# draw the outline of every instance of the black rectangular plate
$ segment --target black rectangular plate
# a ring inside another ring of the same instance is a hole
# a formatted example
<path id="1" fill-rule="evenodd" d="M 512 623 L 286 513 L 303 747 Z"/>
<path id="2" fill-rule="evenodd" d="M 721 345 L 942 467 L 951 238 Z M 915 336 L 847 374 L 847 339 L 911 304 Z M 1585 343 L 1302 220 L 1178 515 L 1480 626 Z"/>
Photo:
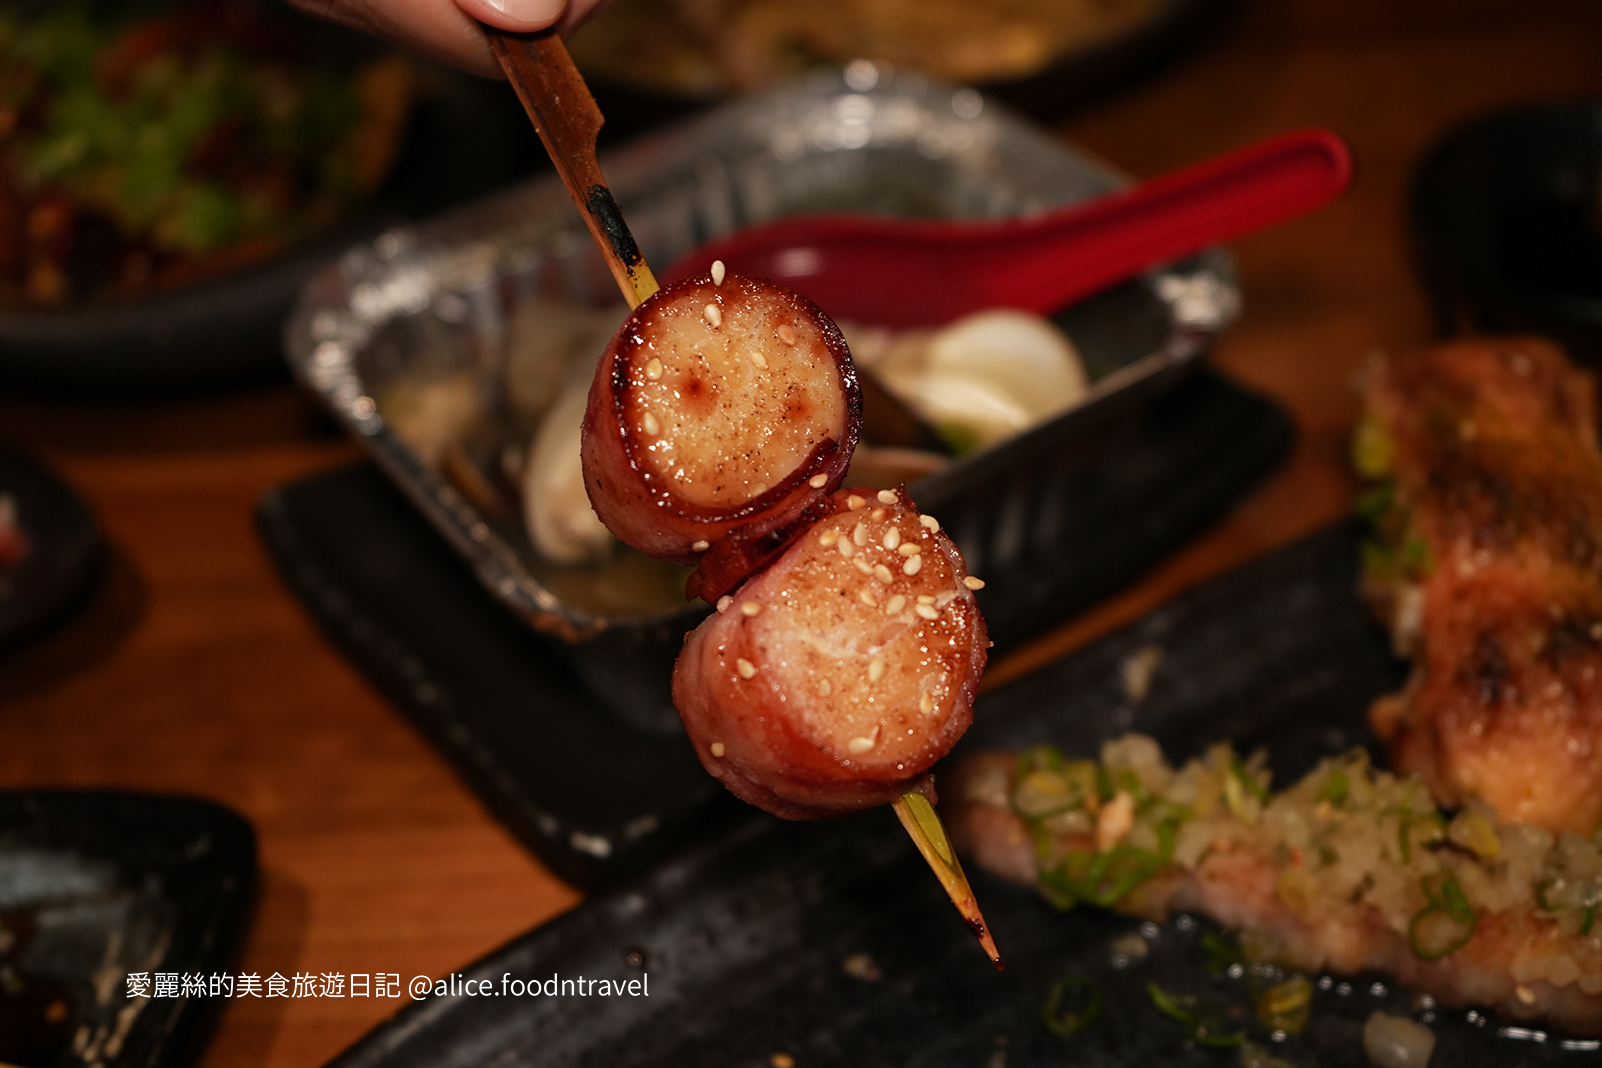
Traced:
<path id="1" fill-rule="evenodd" d="M 189 996 L 129 998 L 128 972 L 210 976 L 227 971 L 242 940 L 252 904 L 257 874 L 255 835 L 248 822 L 230 810 L 203 800 L 103 791 L 0 792 L 0 1060 L 31 1068 L 67 1068 L 98 1063 L 106 1068 L 178 1068 L 195 1063 L 224 1000 Z M 69 1049 L 77 1033 L 87 1036 L 82 1050 Z M 67 1011 L 52 1022 L 48 1013 L 53 1003 Z"/>
<path id="2" fill-rule="evenodd" d="M 1033 892 L 970 873 L 1008 967 L 993 971 L 888 811 L 880 810 L 829 823 L 791 825 L 756 815 L 628 886 L 595 898 L 465 970 L 498 993 L 509 979 L 650 978 L 650 997 L 443 996 L 412 1006 L 335 1061 L 334 1068 L 468 1068 L 472 1066 L 768 1066 L 779 1052 L 805 1068 L 850 1068 L 1235 1066 L 1239 1051 L 1196 1048 L 1148 999 L 1148 981 L 1172 990 L 1201 990 L 1208 982 L 1199 942 L 1207 926 L 1184 918 L 1150 931 L 1151 955 L 1121 969 L 1112 964 L 1111 940 L 1141 928 L 1135 921 L 1091 909 L 1057 913 Z M 1268 749 L 1278 782 L 1288 781 L 1325 754 L 1374 742 L 1364 723 L 1369 700 L 1399 684 L 1403 671 L 1355 595 L 1357 534 L 1344 523 L 1199 588 L 1124 631 L 982 698 L 965 751 L 1051 740 L 1076 753 L 1093 754 L 1102 740 L 1132 728 L 1157 736 L 1170 759 L 1184 759 L 1219 737 Z M 1360 1030 L 1371 1011 L 1411 1012 L 1412 996 L 1368 975 L 1316 990 L 1310 1027 L 1273 1050 L 1302 1068 L 1366 1065 Z M 1494 1020 L 1439 1010 L 1434 1065 L 1577 1065 L 1589 1058 L 1553 1034 L 1540 1043 L 1500 1037 Z M 1102 983 L 1106 1003 L 1098 1021 L 1076 1039 L 1060 1039 L 1041 1024 L 1041 1009 L 1056 980 L 1073 973 Z M 1164 650 L 1145 699 L 1132 705 L 1126 697 L 1119 665 L 1147 645 Z M 880 976 L 867 980 L 845 973 L 845 960 L 866 953 Z"/>
<path id="3" fill-rule="evenodd" d="M 618 628 L 577 649 L 536 635 L 484 592 L 464 562 L 374 468 L 363 464 L 307 479 L 269 494 L 258 511 L 261 531 L 288 582 L 343 649 L 446 755 L 504 822 L 555 871 L 585 887 L 615 883 L 701 830 L 719 812 L 739 809 L 698 765 L 668 702 L 669 677 L 683 631 Z M 1210 371 L 1199 371 L 1143 404 L 1108 405 L 1085 432 L 1078 457 L 1030 472 L 1031 491 L 1014 502 L 1032 532 L 1007 551 L 974 550 L 989 586 L 979 596 L 999 652 L 1126 584 L 1222 514 L 1281 459 L 1293 434 L 1283 409 Z M 596 695 L 600 686 L 661 702 L 670 732 L 637 730 Z M 961 538 L 972 506 L 966 499 L 930 509 Z"/>

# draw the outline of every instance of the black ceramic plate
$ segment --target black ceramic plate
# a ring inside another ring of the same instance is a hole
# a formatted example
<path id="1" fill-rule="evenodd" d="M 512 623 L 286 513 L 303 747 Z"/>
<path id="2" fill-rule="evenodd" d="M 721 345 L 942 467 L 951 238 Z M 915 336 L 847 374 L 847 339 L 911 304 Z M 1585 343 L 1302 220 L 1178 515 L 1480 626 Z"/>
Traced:
<path id="1" fill-rule="evenodd" d="M 255 885 L 255 834 L 244 820 L 220 806 L 196 800 L 110 792 L 0 793 L 0 1061 L 28 1068 L 177 1068 L 194 1063 L 223 1000 L 196 996 L 129 997 L 128 974 L 145 973 L 155 994 L 155 973 L 206 976 L 225 972 L 241 939 Z"/>
<path id="2" fill-rule="evenodd" d="M 0 568 L 0 654 L 32 635 L 84 600 L 99 576 L 103 549 L 99 529 L 88 506 L 69 486 L 22 451 L 0 443 L 0 495 L 11 494 L 29 544 L 27 554 L 14 569 Z"/>
<path id="3" fill-rule="evenodd" d="M 1412 187 L 1410 213 L 1421 269 L 1444 332 L 1538 332 L 1562 341 L 1578 359 L 1602 363 L 1602 101 L 1590 100 L 1525 106 L 1476 120 L 1450 133 L 1421 163 Z"/>
<path id="4" fill-rule="evenodd" d="M 464 971 L 476 995 L 434 997 L 402 1013 L 333 1062 L 337 1068 L 421 1068 L 704 1065 L 757 1068 L 791 1061 L 802 1068 L 1030 1068 L 1076 1064 L 1118 1068 L 1158 1065 L 1234 1068 L 1240 1051 L 1198 1048 L 1151 1005 L 1145 984 L 1196 992 L 1207 987 L 1201 925 L 1183 919 L 1145 932 L 1151 954 L 1119 968 L 1111 942 L 1142 930 L 1137 922 L 1093 910 L 1057 913 L 1032 892 L 970 872 L 1008 968 L 994 972 L 889 813 L 882 809 L 831 823 L 787 824 L 755 815 L 637 883 L 588 902 Z M 1051 740 L 1076 753 L 1093 754 L 1101 740 L 1133 728 L 1158 736 L 1171 759 L 1186 758 L 1220 737 L 1268 749 L 1277 779 L 1289 779 L 1324 754 L 1371 741 L 1363 724 L 1368 701 L 1398 684 L 1402 671 L 1356 597 L 1356 532 L 1341 525 L 1201 587 L 1125 631 L 981 699 L 965 750 Z M 1308 1030 L 1279 1045 L 1247 1021 L 1252 1037 L 1302 1068 L 1367 1065 L 1359 1034 L 1374 1009 L 1410 1013 L 1411 997 L 1373 975 L 1319 984 Z M 1556 1034 L 1534 1043 L 1500 1038 L 1495 1021 L 1438 1012 L 1435 1065 L 1572 1065 L 1584 1060 Z M 1099 1019 L 1077 1038 L 1063 1040 L 1044 1028 L 1040 1015 L 1052 987 L 1067 975 L 1097 982 L 1105 998 Z M 1133 706 L 1125 696 L 1119 664 L 1148 645 L 1164 651 L 1145 700 Z M 650 996 L 563 995 L 560 981 L 648 979 Z M 528 982 L 554 979 L 554 996 L 526 994 Z"/>
<path id="5" fill-rule="evenodd" d="M 269 496 L 259 509 L 262 532 L 288 581 L 347 653 L 445 753 L 505 822 L 557 872 L 586 886 L 615 882 L 677 843 L 726 794 L 698 765 L 671 707 L 668 682 L 682 635 L 616 630 L 578 648 L 542 638 L 488 596 L 464 562 L 376 469 L 365 465 L 308 479 Z M 1103 597 L 1213 521 L 1278 461 L 1291 441 L 1290 421 L 1279 407 L 1207 371 L 1200 371 L 1143 407 L 1109 413 L 1080 440 L 1072 458 L 1029 471 L 1032 533 L 982 567 L 990 585 L 979 595 L 999 651 Z M 961 501 L 934 513 L 961 533 Z"/>

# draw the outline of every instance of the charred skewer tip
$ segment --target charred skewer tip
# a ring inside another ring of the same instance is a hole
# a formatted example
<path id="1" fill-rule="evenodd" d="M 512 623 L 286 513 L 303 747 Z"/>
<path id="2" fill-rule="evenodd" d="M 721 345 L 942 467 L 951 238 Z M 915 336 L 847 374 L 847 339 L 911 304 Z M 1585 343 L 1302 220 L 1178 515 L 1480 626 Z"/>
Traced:
<path id="1" fill-rule="evenodd" d="M 891 804 L 897 816 L 985 952 L 999 971 L 1005 969 L 1002 960 L 964 872 L 942 824 L 928 798 L 918 791 L 910 791 Z"/>

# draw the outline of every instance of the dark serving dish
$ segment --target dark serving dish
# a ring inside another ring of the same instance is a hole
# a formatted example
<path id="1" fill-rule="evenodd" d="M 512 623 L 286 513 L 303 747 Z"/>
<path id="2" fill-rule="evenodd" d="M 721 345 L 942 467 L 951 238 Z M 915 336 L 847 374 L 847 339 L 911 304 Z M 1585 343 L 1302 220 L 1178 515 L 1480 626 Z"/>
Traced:
<path id="1" fill-rule="evenodd" d="M 669 699 L 669 676 L 679 644 L 621 626 L 579 647 L 535 633 L 481 588 L 468 564 L 374 465 L 362 464 L 301 479 L 266 496 L 257 512 L 261 533 L 284 578 L 337 645 L 431 742 L 510 830 L 563 878 L 586 888 L 614 885 L 697 834 L 716 813 L 743 807 L 697 761 Z M 1048 499 L 1073 503 L 1066 520 L 1046 529 L 1050 539 L 1013 571 L 991 570 L 985 609 L 998 654 L 1036 631 L 1042 619 L 1082 609 L 1132 579 L 1225 511 L 1285 454 L 1291 438 L 1290 417 L 1273 403 L 1204 368 L 1138 412 L 1104 417 L 1082 429 L 1080 464 L 1063 463 L 1042 482 Z"/>
<path id="2" fill-rule="evenodd" d="M 699 1064 L 763 1067 L 789 1058 L 805 1068 L 947 1068 L 951 1066 L 1215 1066 L 1238 1064 L 1239 1050 L 1200 1049 L 1152 1005 L 1145 984 L 1195 992 L 1209 985 L 1201 939 L 1211 926 L 1183 918 L 1160 927 L 1089 909 L 1058 913 L 1033 892 L 969 873 L 1008 967 L 998 975 L 987 962 L 889 813 L 879 810 L 827 823 L 789 824 L 754 814 L 635 882 L 597 897 L 462 971 L 464 979 L 487 981 L 488 996 L 437 997 L 411 1007 L 332 1062 L 331 1068 L 442 1068 L 605 1065 L 611 1068 Z M 1204 585 L 1108 639 L 982 697 L 962 752 L 1051 741 L 1073 754 L 1094 755 L 1101 741 L 1132 729 L 1155 735 L 1171 759 L 1185 759 L 1219 738 L 1268 750 L 1277 782 L 1290 781 L 1325 755 L 1374 742 L 1365 724 L 1369 701 L 1400 684 L 1404 671 L 1357 596 L 1358 532 L 1345 523 Z M 1317 982 L 1308 1030 L 1279 1044 L 1249 1021 L 1250 1039 L 1298 1065 L 1363 1067 L 1362 1023 L 1374 1009 L 1427 1018 L 1438 1037 L 1433 1064 L 1513 1068 L 1578 1064 L 1602 1043 L 1529 1028 L 1504 1028 L 1486 1014 L 1415 1009 L 1410 993 L 1375 974 Z M 1054 984 L 1071 974 L 1098 982 L 1106 999 L 1098 1020 L 1076 1038 L 1062 1040 L 1042 1026 L 1042 1009 Z M 511 982 L 553 978 L 649 981 L 649 998 L 508 995 Z M 1162 654 L 1143 700 L 1127 696 L 1121 664 L 1155 646 Z M 1134 934 L 1150 946 L 1144 960 L 1120 962 L 1111 942 Z"/>
<path id="3" fill-rule="evenodd" d="M 1422 272 L 1444 332 L 1534 332 L 1554 337 L 1582 361 L 1602 362 L 1602 100 L 1528 105 L 1474 121 L 1449 134 L 1420 165 L 1411 189 L 1410 214 Z"/>
<path id="4" fill-rule="evenodd" d="M 414 99 L 396 160 L 383 184 L 361 208 L 331 229 L 259 263 L 216 277 L 134 299 L 103 299 L 60 307 L 0 307 L 0 385 L 53 391 L 98 392 L 226 385 L 281 373 L 280 332 L 300 287 L 314 272 L 352 244 L 394 226 L 496 188 L 543 164 L 543 153 L 506 86 L 418 64 Z M 374 40 L 285 10 L 271 12 L 316 61 L 341 70 L 355 57 L 371 58 L 381 52 Z"/>
<path id="5" fill-rule="evenodd" d="M 255 835 L 248 823 L 231 811 L 201 800 L 101 791 L 0 792 L 0 976 L 0 1060 L 30 1068 L 181 1068 L 196 1062 L 224 998 L 156 995 L 154 984 L 130 996 L 129 974 L 213 975 L 226 972 L 242 939 L 256 883 Z"/>
<path id="6" fill-rule="evenodd" d="M 14 499 L 18 522 L 29 545 L 25 556 L 13 569 L 0 568 L 0 656 L 44 628 L 83 601 L 93 589 L 100 574 L 104 548 L 99 527 L 88 505 L 73 489 L 29 454 L 0 442 L 0 494 L 9 494 Z"/>
<path id="7" fill-rule="evenodd" d="M 465 559 L 491 594 L 540 632 L 558 635 L 602 693 L 630 681 L 612 665 L 642 655 L 666 667 L 701 612 L 685 609 L 675 588 L 647 607 L 601 612 L 561 592 L 577 573 L 536 552 L 517 507 L 488 499 L 409 442 L 401 430 L 402 396 L 413 409 L 467 407 L 483 461 L 474 482 L 495 481 L 495 467 L 530 439 L 511 417 L 505 367 L 560 323 L 543 302 L 555 297 L 602 308 L 619 298 L 562 185 L 554 178 L 482 201 L 419 227 L 393 231 L 353 251 L 309 282 L 286 332 L 290 364 Z M 963 218 L 1023 215 L 1111 191 L 1126 183 L 1116 172 L 969 90 L 935 85 L 919 77 L 858 63 L 850 71 L 825 71 L 769 94 L 725 105 L 699 119 L 637 142 L 607 158 L 606 175 L 649 262 L 664 266 L 711 237 L 783 215 L 846 209 Z M 1061 476 L 1138 415 L 1145 403 L 1192 369 L 1212 339 L 1238 312 L 1239 296 L 1228 254 L 1216 249 L 1164 267 L 1066 310 L 1057 318 L 1084 358 L 1091 385 L 1084 404 L 1000 444 L 968 455 L 910 486 L 914 499 L 948 525 L 975 571 L 992 581 L 1023 571 L 1075 522 L 1073 502 Z M 613 703 L 661 729 L 677 730 L 662 674 L 647 690 L 612 693 Z M 1050 612 L 1053 590 L 1019 579 L 1019 596 Z"/>

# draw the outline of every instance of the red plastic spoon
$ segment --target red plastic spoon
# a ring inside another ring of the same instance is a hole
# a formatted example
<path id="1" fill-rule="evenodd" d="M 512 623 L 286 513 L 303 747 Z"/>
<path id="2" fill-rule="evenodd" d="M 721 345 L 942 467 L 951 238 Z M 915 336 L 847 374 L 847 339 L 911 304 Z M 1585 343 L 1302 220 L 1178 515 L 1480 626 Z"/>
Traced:
<path id="1" fill-rule="evenodd" d="M 1310 212 L 1337 197 L 1348 186 L 1353 168 L 1347 145 L 1330 130 L 1313 129 L 1287 134 L 1109 195 L 1045 214 L 998 221 L 937 221 L 857 214 L 798 216 L 741 231 L 707 244 L 675 262 L 664 275 L 671 280 L 706 271 L 713 260 L 722 260 L 731 271 L 779 280 L 807 296 L 835 318 L 899 328 L 943 323 L 984 308 L 1011 307 L 1047 314 L 1154 266 Z"/>

